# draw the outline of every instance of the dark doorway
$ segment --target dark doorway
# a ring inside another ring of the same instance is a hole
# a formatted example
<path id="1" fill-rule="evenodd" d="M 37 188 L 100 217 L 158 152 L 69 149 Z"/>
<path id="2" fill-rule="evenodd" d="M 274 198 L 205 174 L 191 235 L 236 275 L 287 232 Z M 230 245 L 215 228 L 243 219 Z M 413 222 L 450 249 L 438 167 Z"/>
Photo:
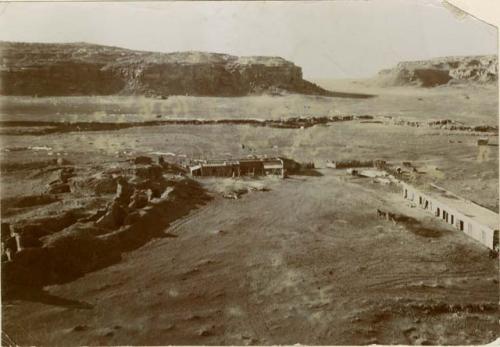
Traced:
<path id="1" fill-rule="evenodd" d="M 464 222 L 461 220 L 459 220 L 459 230 L 462 231 L 464 230 Z"/>

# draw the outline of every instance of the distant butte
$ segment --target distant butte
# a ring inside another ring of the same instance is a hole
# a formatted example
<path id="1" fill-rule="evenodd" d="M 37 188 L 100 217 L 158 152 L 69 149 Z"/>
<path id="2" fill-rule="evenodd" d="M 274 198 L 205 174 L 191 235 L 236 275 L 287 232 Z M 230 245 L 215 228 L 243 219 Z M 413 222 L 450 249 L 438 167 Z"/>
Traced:
<path id="1" fill-rule="evenodd" d="M 464 56 L 444 57 L 418 61 L 411 61 L 401 62 L 394 68 L 380 71 L 378 78 L 380 84 L 387 86 L 405 86 L 410 85 L 422 87 L 434 87 L 447 84 L 478 83 L 478 84 L 495 83 L 498 81 L 498 57 L 494 55 L 486 55 L 482 56 Z"/>

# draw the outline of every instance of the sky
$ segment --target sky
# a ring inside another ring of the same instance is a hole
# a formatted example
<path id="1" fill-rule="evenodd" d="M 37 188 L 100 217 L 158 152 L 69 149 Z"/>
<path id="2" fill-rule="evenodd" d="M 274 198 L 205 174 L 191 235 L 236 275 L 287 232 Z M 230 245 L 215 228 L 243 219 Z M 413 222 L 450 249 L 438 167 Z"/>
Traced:
<path id="1" fill-rule="evenodd" d="M 128 2 L 0 3 L 0 41 L 53 42 L 86 42 L 141 50 L 165 52 L 186 51 L 204 51 L 243 55 L 261 55 L 280 56 L 302 67 L 304 76 L 311 79 L 326 78 L 360 78 L 373 76 L 381 69 L 393 66 L 400 61 L 426 59 L 439 56 L 497 54 L 497 29 L 470 16 L 460 18 L 441 5 L 440 0 L 339 0 L 334 1 L 300 2 L 255 1 L 249 2 Z"/>

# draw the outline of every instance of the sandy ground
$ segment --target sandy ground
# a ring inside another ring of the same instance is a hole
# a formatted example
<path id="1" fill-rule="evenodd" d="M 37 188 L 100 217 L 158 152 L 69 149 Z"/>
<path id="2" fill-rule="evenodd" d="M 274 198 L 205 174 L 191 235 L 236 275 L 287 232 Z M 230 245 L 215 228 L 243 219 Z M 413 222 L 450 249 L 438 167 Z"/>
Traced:
<path id="1" fill-rule="evenodd" d="M 282 181 L 266 182 L 271 191 L 250 193 L 237 200 L 218 199 L 176 223 L 167 231 L 179 237 L 154 240 L 142 248 L 127 255 L 121 263 L 90 274 L 69 284 L 49 287 L 46 302 L 9 302 L 4 304 L 4 330 L 19 344 L 61 345 L 126 344 L 146 345 L 167 344 L 362 344 L 374 343 L 393 344 L 479 344 L 494 340 L 498 332 L 496 305 L 498 301 L 498 264 L 488 258 L 486 250 L 466 237 L 419 210 L 407 207 L 399 194 L 361 179 L 351 179 L 334 170 L 319 170 L 322 176 L 296 177 Z M 418 218 L 424 222 L 417 229 L 375 218 L 375 208 L 383 208 Z M 87 309 L 74 308 L 77 303 L 87 303 Z M 455 303 L 469 308 L 447 308 Z M 432 228 L 431 234 L 421 231 Z"/>
<path id="2" fill-rule="evenodd" d="M 302 129 L 281 129 L 236 125 L 177 125 L 140 127 L 111 131 L 53 133 L 45 135 L 1 135 L 1 170 L 0 183 L 2 200 L 41 194 L 51 176 L 40 175 L 39 166 L 61 157 L 83 168 L 108 167 L 141 154 L 163 154 L 169 161 L 182 161 L 185 157 L 204 158 L 240 157 L 255 154 L 284 155 L 302 162 L 314 161 L 320 170 L 285 180 L 261 179 L 252 182 L 212 179 L 200 180 L 214 199 L 166 229 L 170 237 L 155 239 L 136 250 L 123 255 L 123 261 L 70 282 L 45 288 L 45 294 L 28 300 L 3 300 L 3 330 L 18 344 L 42 345 L 275 344 L 482 344 L 498 338 L 498 262 L 489 258 L 487 249 L 420 210 L 407 206 L 396 188 L 372 183 L 370 179 L 351 179 L 342 172 L 323 168 L 327 159 L 384 159 L 396 164 L 406 160 L 414 163 L 425 178 L 498 212 L 498 136 L 490 136 L 490 146 L 477 147 L 478 135 L 462 132 L 351 121 Z M 119 97 L 99 98 L 0 98 L 2 120 L 142 121 L 163 116 L 223 118 L 237 117 L 278 118 L 285 116 L 347 113 L 391 115 L 418 119 L 449 118 L 469 124 L 498 124 L 495 87 L 444 88 L 432 90 L 386 88 L 377 98 L 358 100 L 291 95 L 279 97 L 215 98 L 174 97 L 164 100 Z M 377 207 L 419 219 L 417 224 L 396 224 L 375 218 Z M 251 187 L 255 189 L 236 200 L 222 199 L 221 193 Z M 357 84 L 343 81 L 343 91 L 356 90 Z M 369 92 L 373 87 L 365 84 L 358 92 Z"/>
<path id="3" fill-rule="evenodd" d="M 202 97 L 172 96 L 165 100 L 137 97 L 114 96 L 104 97 L 49 97 L 43 98 L 21 97 L 0 97 L 0 119 L 4 121 L 18 120 L 57 121 L 74 121 L 129 122 L 176 118 L 226 119 L 235 118 L 279 119 L 284 117 L 311 116 L 326 116 L 342 114 L 369 115 L 379 115 L 421 120 L 434 119 L 451 119 L 469 124 L 498 124 L 498 93 L 496 85 L 440 87 L 430 89 L 409 87 L 389 88 L 380 88 L 363 81 L 340 81 L 319 81 L 324 88 L 340 91 L 373 94 L 377 97 L 366 99 L 358 99 L 301 95 L 232 97 Z"/>

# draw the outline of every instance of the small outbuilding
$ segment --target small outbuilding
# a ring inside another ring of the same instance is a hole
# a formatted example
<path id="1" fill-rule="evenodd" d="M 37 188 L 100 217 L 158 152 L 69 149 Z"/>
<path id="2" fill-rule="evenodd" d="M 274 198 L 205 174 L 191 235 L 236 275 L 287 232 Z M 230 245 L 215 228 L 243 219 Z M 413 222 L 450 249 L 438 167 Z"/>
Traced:
<path id="1" fill-rule="evenodd" d="M 488 145 L 489 141 L 489 139 L 487 138 L 479 138 L 477 141 L 477 145 L 480 146 L 484 146 Z"/>

